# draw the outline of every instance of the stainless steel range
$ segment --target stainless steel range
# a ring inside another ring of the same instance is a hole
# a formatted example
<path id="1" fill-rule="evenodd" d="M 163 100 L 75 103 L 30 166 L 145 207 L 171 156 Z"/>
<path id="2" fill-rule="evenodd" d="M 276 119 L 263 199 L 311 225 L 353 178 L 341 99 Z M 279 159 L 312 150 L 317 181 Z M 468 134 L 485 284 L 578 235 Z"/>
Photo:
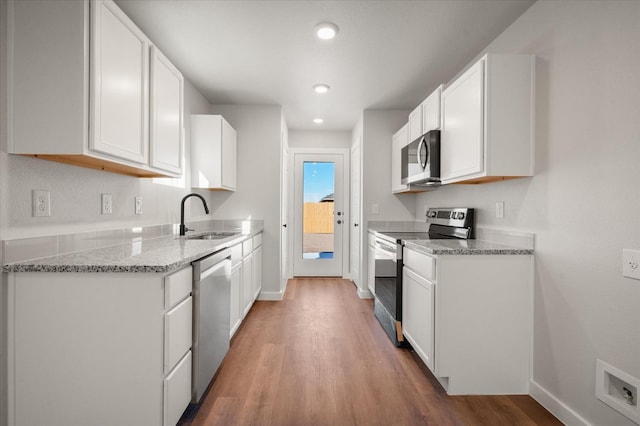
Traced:
<path id="1" fill-rule="evenodd" d="M 375 291 L 374 314 L 394 344 L 399 347 L 404 345 L 404 338 L 402 332 L 402 248 L 405 240 L 451 239 L 474 239 L 474 208 L 434 208 L 428 210 L 426 214 L 426 221 L 430 224 L 427 232 L 387 232 L 381 231 L 375 232 Z"/>

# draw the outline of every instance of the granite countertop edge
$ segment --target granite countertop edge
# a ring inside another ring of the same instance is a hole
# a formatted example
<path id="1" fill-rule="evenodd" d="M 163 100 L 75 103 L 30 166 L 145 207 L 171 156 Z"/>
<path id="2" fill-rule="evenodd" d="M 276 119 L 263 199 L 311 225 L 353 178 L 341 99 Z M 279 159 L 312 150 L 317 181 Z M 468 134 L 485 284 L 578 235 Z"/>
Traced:
<path id="1" fill-rule="evenodd" d="M 469 247 L 459 247 L 460 241 L 452 240 L 407 240 L 403 242 L 407 248 L 429 255 L 530 255 L 534 254 L 534 249 L 512 247 L 493 242 L 480 240 L 465 240 L 464 242 Z"/>
<path id="2" fill-rule="evenodd" d="M 237 245 L 263 232 L 263 227 L 252 229 L 248 232 L 216 240 L 204 240 L 192 239 L 194 235 L 204 234 L 208 232 L 199 232 L 192 235 L 188 238 L 175 235 L 162 237 L 85 251 L 11 263 L 2 266 L 2 272 L 29 273 L 33 272 L 48 273 L 54 272 L 65 273 L 166 273 L 174 271 L 188 265 L 192 262 L 224 249 Z"/>

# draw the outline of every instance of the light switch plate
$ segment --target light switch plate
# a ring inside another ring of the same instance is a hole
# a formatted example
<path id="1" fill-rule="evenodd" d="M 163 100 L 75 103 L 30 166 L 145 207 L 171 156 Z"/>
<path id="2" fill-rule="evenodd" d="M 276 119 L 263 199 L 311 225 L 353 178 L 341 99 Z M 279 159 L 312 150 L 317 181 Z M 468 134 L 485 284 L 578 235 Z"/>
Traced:
<path id="1" fill-rule="evenodd" d="M 376 203 L 372 204 L 372 215 L 378 215 L 379 213 L 379 204 L 374 204 Z"/>
<path id="2" fill-rule="evenodd" d="M 142 198 L 141 196 L 137 196 L 136 198 L 135 196 L 135 213 L 136 215 L 140 215 L 143 213 L 142 204 Z"/>
<path id="3" fill-rule="evenodd" d="M 112 195 L 110 194 L 102 194 L 101 197 L 101 214 L 105 215 L 109 215 L 113 213 Z"/>

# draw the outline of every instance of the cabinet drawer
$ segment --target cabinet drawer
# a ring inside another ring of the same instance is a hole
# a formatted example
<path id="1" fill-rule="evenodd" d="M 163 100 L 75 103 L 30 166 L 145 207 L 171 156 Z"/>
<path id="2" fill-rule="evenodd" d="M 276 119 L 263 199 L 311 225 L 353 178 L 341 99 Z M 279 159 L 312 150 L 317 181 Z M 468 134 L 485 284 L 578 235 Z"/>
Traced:
<path id="1" fill-rule="evenodd" d="M 247 239 L 242 243 L 243 249 L 243 256 L 247 256 L 249 254 L 253 251 L 253 240 L 251 239 Z"/>
<path id="2" fill-rule="evenodd" d="M 252 239 L 253 248 L 254 250 L 258 247 L 262 245 L 262 233 L 255 235 Z"/>
<path id="3" fill-rule="evenodd" d="M 164 407 L 163 408 L 163 422 L 164 426 L 172 426 L 176 425 L 191 400 L 191 386 L 192 358 L 191 351 L 188 351 L 186 355 L 182 358 L 174 370 L 164 379 L 163 394 Z"/>
<path id="4" fill-rule="evenodd" d="M 242 259 L 243 255 L 243 245 L 239 243 L 231 248 L 231 260 L 233 264 L 234 264 L 238 262 Z"/>
<path id="5" fill-rule="evenodd" d="M 164 278 L 165 279 L 165 309 L 171 308 L 190 294 L 192 290 L 192 269 L 190 266 Z"/>
<path id="6" fill-rule="evenodd" d="M 431 256 L 409 249 L 404 248 L 404 257 L 403 264 L 412 270 L 422 277 L 431 281 L 435 281 L 435 258 Z"/>
<path id="7" fill-rule="evenodd" d="M 192 297 L 189 297 L 169 312 L 165 314 L 164 355 L 164 370 L 165 374 L 172 369 L 176 362 L 192 347 Z"/>

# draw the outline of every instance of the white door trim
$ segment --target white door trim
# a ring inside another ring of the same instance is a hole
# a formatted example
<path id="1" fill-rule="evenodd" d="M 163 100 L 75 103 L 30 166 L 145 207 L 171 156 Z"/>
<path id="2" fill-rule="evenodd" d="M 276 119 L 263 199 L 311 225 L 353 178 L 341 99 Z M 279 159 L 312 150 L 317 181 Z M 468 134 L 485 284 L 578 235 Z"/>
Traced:
<path id="1" fill-rule="evenodd" d="M 295 234 L 294 230 L 296 225 L 295 220 L 295 171 L 295 158 L 296 154 L 329 154 L 342 155 L 343 159 L 343 192 L 344 196 L 343 209 L 343 225 L 342 240 L 342 277 L 347 279 L 349 270 L 349 238 L 348 225 L 350 222 L 350 208 L 349 204 L 350 196 L 350 148 L 301 148 L 289 147 L 289 183 L 288 206 L 288 216 L 290 224 L 288 233 L 289 263 L 290 276 L 293 276 L 294 250 Z"/>

